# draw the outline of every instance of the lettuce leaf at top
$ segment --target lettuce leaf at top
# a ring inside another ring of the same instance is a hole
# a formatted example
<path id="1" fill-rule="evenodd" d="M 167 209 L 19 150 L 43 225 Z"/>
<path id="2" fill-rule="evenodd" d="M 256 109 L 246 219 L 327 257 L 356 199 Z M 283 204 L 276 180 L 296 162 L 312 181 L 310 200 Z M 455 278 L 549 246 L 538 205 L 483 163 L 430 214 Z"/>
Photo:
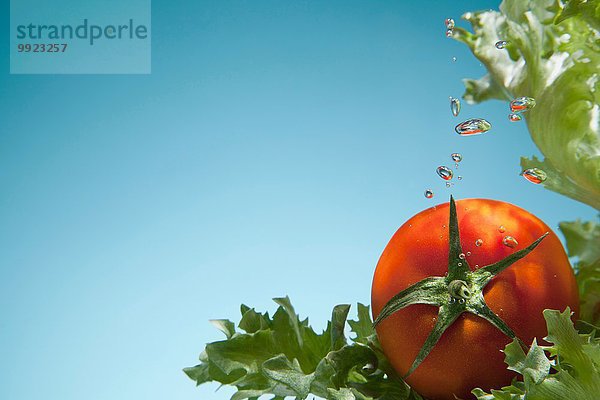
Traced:
<path id="1" fill-rule="evenodd" d="M 492 99 L 509 101 L 520 96 L 533 97 L 538 104 L 523 115 L 532 138 L 545 159 L 523 158 L 521 164 L 523 168 L 540 168 L 549 175 L 543 185 L 547 188 L 589 205 L 600 211 L 600 0 L 572 0 L 566 3 L 556 0 L 503 0 L 498 11 L 468 12 L 461 17 L 471 24 L 473 33 L 456 26 L 453 38 L 465 43 L 486 68 L 488 72 L 482 79 L 464 79 L 466 90 L 464 97 L 470 104 Z M 509 42 L 504 49 L 496 49 L 495 43 L 502 40 Z"/>

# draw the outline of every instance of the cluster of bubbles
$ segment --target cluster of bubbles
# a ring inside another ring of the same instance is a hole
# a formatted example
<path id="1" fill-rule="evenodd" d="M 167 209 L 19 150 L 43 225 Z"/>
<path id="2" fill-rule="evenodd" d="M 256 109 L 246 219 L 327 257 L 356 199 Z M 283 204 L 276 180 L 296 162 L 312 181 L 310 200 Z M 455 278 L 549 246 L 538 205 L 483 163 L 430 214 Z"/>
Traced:
<path id="1" fill-rule="evenodd" d="M 454 173 L 452 169 L 444 165 L 437 167 L 436 172 L 438 176 L 446 182 L 446 187 L 450 187 L 452 184 L 450 181 L 454 178 Z M 459 153 L 452 153 L 451 156 L 452 162 L 453 160 L 457 169 L 459 164 L 459 162 L 462 161 L 462 155 Z M 434 192 L 430 189 L 425 189 L 424 194 L 425 198 L 430 199 L 434 197 Z M 457 176 L 457 180 L 462 180 L 462 176 Z"/>
<path id="2" fill-rule="evenodd" d="M 445 20 L 446 32 L 446 36 L 448 37 L 452 37 L 454 31 L 455 23 L 454 19 L 450 18 L 448 18 Z"/>
<path id="3" fill-rule="evenodd" d="M 492 126 L 490 122 L 482 118 L 471 118 L 460 123 L 455 126 L 455 132 L 461 136 L 469 136 L 483 134 L 490 130 Z M 510 113 L 508 117 L 510 121 L 514 122 L 522 120 L 522 113 L 526 112 L 537 105 L 535 99 L 523 96 L 516 98 L 509 103 Z M 538 168 L 531 168 L 523 170 L 521 174 L 526 180 L 535 184 L 539 184 L 545 181 L 547 177 L 546 173 L 542 170 Z M 454 184 L 450 182 L 454 176 L 453 170 L 445 165 L 440 165 L 436 170 L 437 175 L 446 182 L 446 188 Z M 450 103 L 450 108 L 453 116 L 457 117 L 461 110 L 461 103 L 459 98 L 449 97 Z M 454 33 L 455 23 L 454 18 L 445 18 L 446 37 L 452 37 Z M 513 248 L 518 245 L 517 240 L 510 236 L 503 237 L 503 244 L 509 247 Z M 510 43 L 505 40 L 500 40 L 495 43 L 495 48 L 501 50 L 506 48 Z M 451 157 L 455 164 L 458 169 L 459 163 L 462 159 L 462 155 L 458 153 L 452 153 Z M 424 192 L 424 197 L 431 200 L 434 196 L 433 190 L 428 188 Z M 477 239 L 475 244 L 478 247 L 483 244 L 483 239 Z M 504 233 L 504 227 L 500 226 L 499 231 Z M 452 57 L 452 61 L 456 61 L 457 57 Z M 461 180 L 462 176 L 457 176 L 457 180 Z"/>
<path id="4" fill-rule="evenodd" d="M 509 108 L 511 113 L 507 116 L 511 122 L 516 122 L 522 120 L 522 113 L 526 112 L 534 107 L 535 107 L 536 103 L 535 98 L 527 97 L 523 96 L 525 97 L 520 97 L 516 98 L 510 102 Z"/>

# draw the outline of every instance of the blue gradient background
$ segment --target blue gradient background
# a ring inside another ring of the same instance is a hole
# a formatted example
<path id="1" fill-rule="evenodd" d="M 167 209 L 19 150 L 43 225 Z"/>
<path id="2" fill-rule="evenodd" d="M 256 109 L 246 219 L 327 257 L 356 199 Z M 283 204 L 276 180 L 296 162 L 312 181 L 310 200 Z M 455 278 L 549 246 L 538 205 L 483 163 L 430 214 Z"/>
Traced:
<path id="1" fill-rule="evenodd" d="M 464 107 L 459 118 L 486 117 L 495 126 L 488 134 L 464 139 L 452 132 L 458 120 L 449 113 L 448 97 L 462 94 L 461 77 L 482 75 L 483 69 L 463 46 L 445 38 L 443 19 L 477 9 L 498 7 L 496 1 L 249 1 L 153 1 L 153 66 L 149 76 L 9 76 L 7 29 L 3 30 L 0 116 L 0 398 L 8 400 L 37 399 L 81 400 L 170 399 L 228 399 L 233 391 L 210 384 L 196 389 L 180 369 L 195 364 L 204 344 L 222 337 L 206 320 L 213 318 L 237 318 L 241 301 L 263 310 L 275 310 L 270 298 L 289 294 L 301 316 L 310 316 L 313 326 L 322 330 L 334 304 L 368 302 L 374 265 L 392 233 L 410 216 L 449 197 L 485 197 L 505 200 L 526 208 L 556 228 L 558 221 L 593 217 L 595 211 L 519 178 L 519 156 L 538 154 L 523 123 L 508 123 L 506 103 L 496 102 Z M 465 178 L 450 191 L 434 173 L 437 165 L 450 163 L 449 154 L 458 150 L 465 156 L 459 171 Z M 437 193 L 432 201 L 422 197 L 427 186 Z M 2 21 L 8 27 L 7 8 Z"/>

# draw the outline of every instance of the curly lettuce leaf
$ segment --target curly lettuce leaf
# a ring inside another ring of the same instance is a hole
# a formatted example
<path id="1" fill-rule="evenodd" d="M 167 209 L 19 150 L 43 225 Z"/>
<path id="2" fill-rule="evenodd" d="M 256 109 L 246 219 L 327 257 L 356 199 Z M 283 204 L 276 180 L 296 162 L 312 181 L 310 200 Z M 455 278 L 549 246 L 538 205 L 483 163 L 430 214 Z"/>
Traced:
<path id="1" fill-rule="evenodd" d="M 567 249 L 570 256 L 576 258 L 575 267 L 576 275 L 579 287 L 580 299 L 580 319 L 594 325 L 600 325 L 600 224 L 591 221 L 583 222 L 578 220 L 573 222 L 564 222 L 560 223 L 560 228 L 566 239 Z"/>
<path id="2" fill-rule="evenodd" d="M 273 399 L 280 400 L 287 396 L 305 400 L 310 394 L 323 398 L 335 400 L 422 400 L 420 396 L 413 391 L 397 376 L 385 358 L 379 346 L 373 329 L 368 306 L 358 304 L 358 319 L 346 321 L 350 305 L 338 305 L 333 309 L 332 319 L 321 334 L 317 334 L 308 324 L 308 319 L 300 320 L 288 297 L 273 299 L 279 306 L 272 318 L 266 313 L 260 313 L 242 304 L 241 311 L 242 317 L 237 327 L 242 331 L 237 331 L 233 322 L 226 320 L 216 320 L 211 322 L 226 335 L 226 340 L 209 343 L 200 356 L 200 364 L 183 370 L 198 385 L 213 381 L 237 387 L 237 392 L 232 396 L 232 400 L 255 399 L 262 395 L 274 395 Z M 344 333 L 347 321 L 354 336 L 348 341 Z"/>
<path id="3" fill-rule="evenodd" d="M 570 318 L 571 313 L 568 308 L 563 312 L 552 310 L 545 310 L 544 315 L 549 333 L 545 340 L 551 343 L 551 346 L 539 346 L 535 340 L 526 354 L 516 340 L 505 347 L 505 361 L 510 369 L 522 375 L 523 381 L 516 381 L 510 386 L 487 393 L 480 389 L 475 389 L 472 393 L 480 400 L 596 400 L 600 392 L 600 339 L 596 338 L 592 334 L 584 335 L 577 333 Z"/>
<path id="4" fill-rule="evenodd" d="M 537 106 L 524 114 L 531 137 L 545 158 L 542 162 L 534 158 L 522 160 L 522 168 L 539 167 L 549 174 L 543 186 L 600 210 L 600 15 L 600 0 L 572 0 L 566 3 L 556 0 L 504 0 L 497 11 L 467 13 L 462 17 L 472 25 L 473 33 L 459 27 L 455 28 L 453 37 L 467 45 L 489 72 L 481 79 L 465 79 L 466 90 L 464 97 L 468 102 L 475 103 L 491 99 L 510 100 L 522 96 L 535 97 Z M 508 46 L 501 51 L 493 45 L 501 40 L 508 41 Z"/>

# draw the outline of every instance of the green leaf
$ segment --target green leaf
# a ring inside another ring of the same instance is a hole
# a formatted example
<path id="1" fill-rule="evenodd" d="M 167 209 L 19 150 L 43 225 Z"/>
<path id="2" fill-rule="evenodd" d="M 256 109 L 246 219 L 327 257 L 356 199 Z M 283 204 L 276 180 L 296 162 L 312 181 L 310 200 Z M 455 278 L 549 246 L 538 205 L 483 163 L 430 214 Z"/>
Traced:
<path id="1" fill-rule="evenodd" d="M 596 326 L 600 323 L 600 224 L 591 221 L 583 222 L 578 220 L 573 222 L 562 222 L 559 227 L 565 236 L 569 256 L 577 258 L 575 269 L 580 295 L 580 318 L 585 321 Z"/>
<path id="2" fill-rule="evenodd" d="M 596 339 L 591 335 L 582 335 L 577 333 L 570 318 L 571 313 L 568 308 L 563 312 L 552 310 L 544 310 L 549 335 L 544 339 L 553 344 L 549 346 L 538 346 L 535 340 L 526 355 L 518 343 L 514 341 L 505 347 L 505 361 L 510 369 L 517 372 L 523 376 L 523 382 L 513 382 L 513 385 L 487 393 L 479 389 L 473 390 L 473 394 L 480 400 L 504 399 L 513 400 L 592 400 L 597 399 L 600 392 L 600 340 Z M 545 351 L 549 352 L 551 359 L 547 358 Z"/>
<path id="3" fill-rule="evenodd" d="M 231 321 L 224 319 L 214 319 L 209 321 L 210 323 L 226 335 L 227 338 L 231 338 L 235 333 L 235 325 Z"/>
<path id="4" fill-rule="evenodd" d="M 568 252 L 571 257 L 578 257 L 579 260 L 587 264 L 591 264 L 600 260 L 600 225 L 594 222 L 590 221 L 585 222 L 579 220 L 572 222 L 564 222 L 560 223 L 560 228 L 566 239 Z"/>
<path id="5" fill-rule="evenodd" d="M 253 333 L 259 330 L 263 329 L 267 329 L 269 326 L 269 318 L 268 313 L 264 314 L 258 313 L 253 309 L 242 305 L 242 317 L 238 325 L 240 329 L 242 329 L 248 333 Z"/>
<path id="6" fill-rule="evenodd" d="M 233 386 L 237 388 L 232 400 L 255 399 L 265 394 L 275 396 L 274 400 L 281 400 L 286 397 L 305 399 L 311 394 L 327 399 L 386 400 L 421 400 L 419 396 L 408 387 L 395 373 L 383 355 L 373 330 L 368 306 L 358 305 L 358 320 L 348 321 L 356 337 L 348 344 L 344 334 L 350 305 L 337 305 L 332 312 L 332 319 L 323 333 L 316 333 L 310 326 L 307 319 L 300 320 L 289 299 L 285 297 L 274 299 L 279 306 L 272 318 L 266 313 L 261 313 L 245 305 L 241 306 L 241 319 L 238 325 L 244 332 L 235 332 L 233 323 L 227 320 L 217 320 L 216 327 L 226 333 L 227 339 L 207 344 L 198 365 L 184 369 L 185 374 L 199 385 L 210 381 Z"/>
<path id="7" fill-rule="evenodd" d="M 600 0 L 572 0 L 565 3 L 557 0 L 503 0 L 498 11 L 467 13 L 462 17 L 472 25 L 473 33 L 456 26 L 453 37 L 466 44 L 488 71 L 482 79 L 464 79 L 466 91 L 463 97 L 469 102 L 479 102 L 491 99 L 509 100 L 522 96 L 536 98 L 537 106 L 523 114 L 533 140 L 545 158 L 542 162 L 535 158 L 522 160 L 523 168 L 535 166 L 544 170 L 549 175 L 543 186 L 600 210 L 600 98 L 600 39 Z M 501 39 L 509 43 L 505 49 L 499 50 L 493 45 Z"/>
<path id="8" fill-rule="evenodd" d="M 268 378 L 277 383 L 281 388 L 275 391 L 282 393 L 287 391 L 289 394 L 301 399 L 306 398 L 310 392 L 310 388 L 312 380 L 312 375 L 306 375 L 300 368 L 298 361 L 294 359 L 291 363 L 284 355 L 280 355 L 266 361 L 263 365 L 263 372 Z"/>
<path id="9" fill-rule="evenodd" d="M 372 321 L 370 314 L 370 307 L 362 304 L 359 302 L 357 306 L 358 310 L 358 320 L 349 320 L 348 323 L 351 327 L 351 331 L 357 336 L 351 339 L 355 342 L 365 344 L 369 342 L 369 338 L 373 333 Z"/>

